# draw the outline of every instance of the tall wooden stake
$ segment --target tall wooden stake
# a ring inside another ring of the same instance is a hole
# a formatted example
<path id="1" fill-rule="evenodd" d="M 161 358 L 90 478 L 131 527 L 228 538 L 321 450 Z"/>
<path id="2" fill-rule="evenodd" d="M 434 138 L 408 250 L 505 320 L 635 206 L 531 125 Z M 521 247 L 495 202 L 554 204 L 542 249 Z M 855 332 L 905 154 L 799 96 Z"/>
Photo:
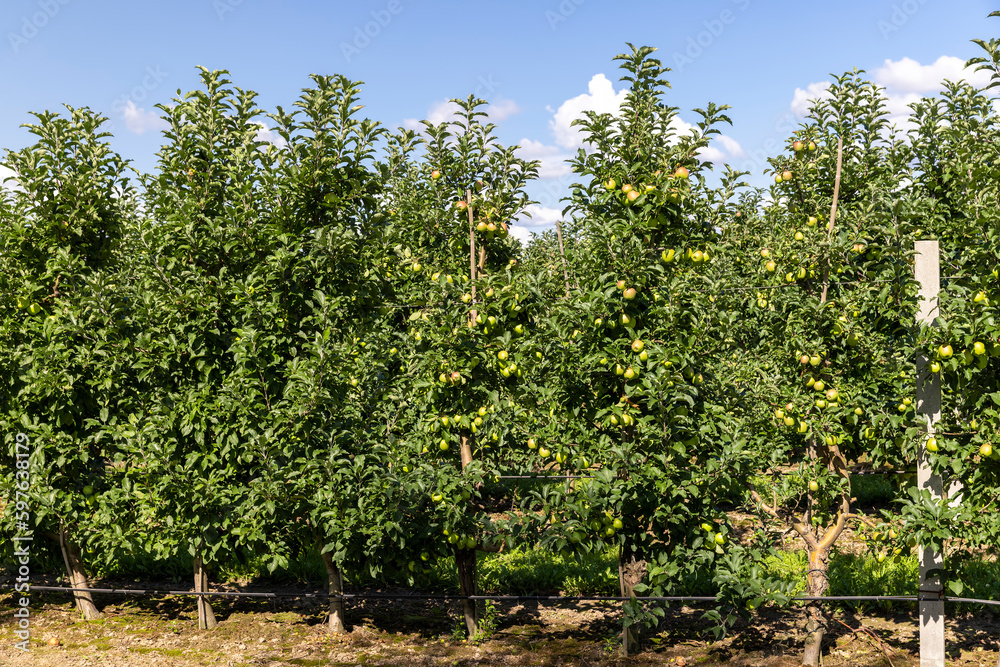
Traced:
<path id="1" fill-rule="evenodd" d="M 570 294 L 567 265 L 565 255 L 561 230 L 561 225 L 559 221 L 556 221 L 557 239 L 558 237 L 559 246 L 564 272 L 564 279 L 565 283 L 566 297 L 569 298 Z"/>
<path id="2" fill-rule="evenodd" d="M 461 596 L 477 595 L 477 549 L 456 548 L 455 555 L 459 579 Z M 470 233 L 470 278 L 472 282 L 471 295 L 475 304 L 476 259 L 475 232 L 471 190 L 467 189 L 466 196 Z M 478 632 L 479 609 L 475 600 L 464 599 L 463 604 L 463 612 L 469 639 L 473 638 Z M 473 435 L 463 431 L 460 445 L 461 461 L 463 472 L 472 462 Z M 470 312 L 469 327 L 475 326 L 477 311 L 474 307 Z"/>
<path id="3" fill-rule="evenodd" d="M 929 576 L 929 571 L 943 566 L 943 554 L 933 551 L 929 546 L 919 545 L 919 595 L 920 667 L 945 667 L 944 604 L 939 598 L 943 591 L 939 576 Z M 917 323 L 931 325 L 938 314 L 938 297 L 940 285 L 939 246 L 936 240 L 915 242 L 915 276 L 920 285 L 920 298 Z M 916 411 L 925 418 L 928 438 L 934 434 L 934 426 L 941 416 L 941 392 L 939 376 L 928 371 L 930 361 L 926 355 L 920 354 L 917 358 Z M 925 437 L 918 447 L 917 481 L 920 490 L 928 490 L 934 499 L 939 500 L 943 498 L 943 479 L 931 471 Z"/>
<path id="4" fill-rule="evenodd" d="M 476 288 L 475 284 L 476 278 L 476 257 L 475 230 L 472 201 L 471 196 L 471 189 L 466 189 L 466 197 L 470 234 L 470 274 L 472 303 L 475 304 L 476 294 Z M 469 322 L 469 326 L 475 326 L 475 321 L 478 314 L 477 310 L 474 306 L 470 311 Z"/>

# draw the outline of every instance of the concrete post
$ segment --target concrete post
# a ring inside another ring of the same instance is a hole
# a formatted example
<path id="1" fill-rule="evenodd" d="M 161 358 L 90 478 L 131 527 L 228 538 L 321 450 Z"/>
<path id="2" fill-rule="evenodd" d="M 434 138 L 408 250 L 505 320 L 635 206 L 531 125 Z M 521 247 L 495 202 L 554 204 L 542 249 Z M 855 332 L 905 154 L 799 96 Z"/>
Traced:
<path id="1" fill-rule="evenodd" d="M 920 667 L 945 667 L 944 602 L 936 599 L 942 590 L 941 580 L 938 576 L 929 577 L 927 572 L 943 566 L 943 555 L 924 545 L 920 545 L 919 582 L 919 595 L 923 600 L 919 603 Z M 940 376 L 928 371 L 929 360 L 924 353 L 917 356 L 916 411 L 925 418 L 928 438 L 923 438 L 918 449 L 917 476 L 918 488 L 928 490 L 936 500 L 943 497 L 943 482 L 940 476 L 932 474 L 926 444 L 927 439 L 933 435 L 935 423 L 939 420 L 941 412 Z M 938 241 L 916 241 L 915 276 L 920 285 L 917 324 L 932 324 L 938 313 L 938 298 L 940 283 L 939 250 Z"/>

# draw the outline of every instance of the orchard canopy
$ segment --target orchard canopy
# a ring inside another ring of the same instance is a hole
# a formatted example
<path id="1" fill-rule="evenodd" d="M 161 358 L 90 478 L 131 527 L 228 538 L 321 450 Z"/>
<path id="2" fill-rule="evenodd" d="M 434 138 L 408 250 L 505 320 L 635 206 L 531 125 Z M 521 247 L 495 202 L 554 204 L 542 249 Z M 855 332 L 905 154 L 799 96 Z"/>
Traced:
<path id="1" fill-rule="evenodd" d="M 963 585 L 952 567 L 970 547 L 995 550 L 999 526 L 990 507 L 998 489 L 1000 170 L 995 147 L 1000 138 L 992 90 L 950 81 L 942 94 L 915 102 L 903 127 L 890 126 L 884 93 L 857 70 L 838 77 L 768 165 L 769 187 L 748 186 L 746 174 L 702 159 L 728 118 L 726 106 L 707 103 L 690 132 L 680 132 L 664 68 L 649 47 L 630 47 L 616 59 L 629 90 L 617 113 L 587 112 L 576 122 L 587 142 L 569 162 L 574 176 L 557 229 L 519 244 L 507 228 L 527 212 L 539 165 L 499 142 L 480 98 L 460 98 L 455 119 L 396 132 L 360 115 L 361 85 L 342 76 L 315 76 L 298 99 L 269 113 L 222 71 L 201 70 L 202 87 L 159 107 L 167 124 L 154 173 L 138 174 L 110 148 L 104 118 L 86 108 L 34 114 L 32 146 L 4 155 L 15 181 L 0 192 L 0 408 L 5 532 L 29 529 L 57 544 L 75 586 L 129 554 L 192 558 L 196 590 L 208 590 L 212 569 L 261 558 L 272 572 L 310 553 L 321 553 L 336 595 L 346 571 L 359 581 L 401 573 L 417 586 L 434 560 L 455 557 L 462 593 L 476 593 L 476 553 L 534 546 L 571 554 L 616 549 L 628 642 L 664 611 L 641 597 L 684 594 L 700 581 L 716 591 L 718 605 L 708 613 L 718 632 L 762 604 L 787 604 L 792 590 L 764 567 L 787 530 L 801 537 L 810 563 L 807 593 L 822 597 L 836 541 L 846 529 L 876 532 L 872 548 L 897 558 L 917 543 L 945 548 L 952 591 Z M 852 476 L 859 471 L 912 471 L 924 447 L 936 472 L 962 487 L 962 503 L 934 500 L 904 475 L 894 510 L 868 517 L 852 506 Z M 914 242 L 938 239 L 944 280 L 935 325 L 918 327 Z M 919 355 L 943 388 L 942 418 L 932 439 L 913 402 Z M 807 608 L 808 650 L 823 641 L 824 610 Z M 985 56 L 972 63 L 999 73 L 997 44 L 984 42 Z M 30 464 L 18 464 L 17 434 L 30 440 Z M 198 607 L 202 627 L 215 625 L 213 610 L 203 598 Z M 100 615 L 88 593 L 76 598 L 87 617 Z M 330 627 L 342 630 L 342 606 L 332 602 Z M 262 118 L 277 126 L 271 143 L 259 133 Z M 480 611 L 470 602 L 465 621 L 474 633 Z M 28 501 L 14 497 L 30 468 Z M 754 517 L 750 526 L 732 523 L 736 509 Z"/>

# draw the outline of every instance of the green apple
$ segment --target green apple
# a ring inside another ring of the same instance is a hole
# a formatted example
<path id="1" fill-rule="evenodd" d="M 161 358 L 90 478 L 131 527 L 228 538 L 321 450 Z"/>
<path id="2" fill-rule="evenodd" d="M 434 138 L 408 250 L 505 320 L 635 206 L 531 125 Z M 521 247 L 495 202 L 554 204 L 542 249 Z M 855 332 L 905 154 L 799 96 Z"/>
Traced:
<path id="1" fill-rule="evenodd" d="M 939 448 L 936 438 L 931 437 L 926 440 L 926 447 L 927 451 L 932 452 L 937 452 Z"/>
<path id="2" fill-rule="evenodd" d="M 809 483 L 808 488 L 809 486 L 809 491 L 814 493 L 819 491 L 819 486 L 817 481 L 813 480 L 812 479 Z"/>
<path id="3" fill-rule="evenodd" d="M 545 447 L 540 447 L 538 451 L 539 456 L 543 458 L 547 458 L 551 453 L 549 449 Z"/>
<path id="4" fill-rule="evenodd" d="M 442 439 L 439 443 L 439 449 L 441 452 L 445 452 L 449 450 L 450 447 L 448 442 L 446 440 Z"/>
<path id="5" fill-rule="evenodd" d="M 938 348 L 937 353 L 940 359 L 950 359 L 953 355 L 953 348 L 949 345 L 942 345 Z"/>
<path id="6" fill-rule="evenodd" d="M 644 348 L 644 344 L 642 340 L 637 339 L 632 342 L 631 347 L 633 351 L 637 353 L 642 351 Z"/>
<path id="7" fill-rule="evenodd" d="M 974 355 L 979 356 L 983 356 L 986 352 L 986 348 L 984 344 L 979 341 L 974 342 L 972 351 Z"/>
<path id="8" fill-rule="evenodd" d="M 636 298 L 637 293 L 635 288 L 629 288 L 624 291 L 623 296 L 626 300 L 632 300 Z"/>

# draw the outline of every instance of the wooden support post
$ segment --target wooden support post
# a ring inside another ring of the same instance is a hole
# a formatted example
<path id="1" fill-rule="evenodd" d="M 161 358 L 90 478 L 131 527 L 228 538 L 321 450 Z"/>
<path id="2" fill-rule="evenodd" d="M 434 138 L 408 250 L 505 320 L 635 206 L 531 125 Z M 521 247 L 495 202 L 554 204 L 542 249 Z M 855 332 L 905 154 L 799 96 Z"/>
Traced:
<path id="1" fill-rule="evenodd" d="M 337 596 L 343 595 L 343 577 L 333 558 L 333 553 L 328 551 L 321 554 L 328 574 L 328 587 L 329 601 L 327 625 L 329 632 L 336 634 L 345 633 L 345 618 L 343 598 Z"/>
<path id="2" fill-rule="evenodd" d="M 466 197 L 470 234 L 470 275 L 472 304 L 475 304 L 476 296 L 476 255 L 475 232 L 473 209 L 471 195 L 471 189 L 466 189 Z M 470 311 L 469 318 L 469 327 L 475 326 L 475 321 L 478 314 L 477 310 L 474 306 Z"/>
<path id="3" fill-rule="evenodd" d="M 461 596 L 477 595 L 477 552 L 475 548 L 469 549 L 459 547 L 455 549 L 456 566 L 458 571 Z M 472 282 L 471 295 L 475 304 L 476 260 L 475 231 L 471 189 L 466 189 L 470 235 L 470 278 Z M 473 600 L 463 600 L 463 613 L 466 625 L 468 638 L 471 639 L 477 635 L 478 631 L 479 610 L 477 602 Z M 474 439 L 470 433 L 462 432 L 460 446 L 462 471 L 472 462 Z M 475 326 L 477 311 L 474 307 L 470 312 L 469 326 Z M 485 255 L 483 255 L 483 265 L 485 261 Z"/>
<path id="4" fill-rule="evenodd" d="M 70 586 L 75 589 L 86 589 L 90 587 L 90 583 L 86 577 L 79 550 L 71 540 L 65 527 L 60 525 L 58 535 L 60 547 L 69 579 Z M 73 594 L 77 608 L 85 620 L 94 620 L 102 618 L 102 614 L 97 608 L 89 591 L 76 590 Z"/>
<path id="5" fill-rule="evenodd" d="M 928 576 L 928 572 L 943 566 L 943 554 L 935 552 L 929 546 L 919 545 L 919 601 L 920 667 L 945 667 L 944 602 L 936 598 L 943 592 L 940 577 Z M 925 441 L 934 434 L 934 426 L 941 414 L 941 392 L 939 375 L 928 371 L 930 361 L 924 353 L 917 356 L 916 411 L 926 419 L 927 438 L 923 438 L 918 449 L 917 479 L 920 490 L 929 490 L 934 499 L 943 498 L 943 479 L 932 473 Z M 917 323 L 931 325 L 938 314 L 938 296 L 940 285 L 939 249 L 938 240 L 915 242 L 915 276 L 920 285 L 920 299 Z"/>
<path id="6" fill-rule="evenodd" d="M 193 564 L 194 574 L 194 589 L 196 593 L 209 591 L 208 570 L 204 563 L 202 556 L 204 545 L 204 540 L 200 540 Z M 198 630 L 212 630 L 218 625 L 208 597 L 204 595 L 197 595 Z"/>
<path id="7" fill-rule="evenodd" d="M 556 220 L 556 225 L 557 235 L 559 246 L 564 272 L 564 276 L 566 295 L 568 300 L 570 293 L 567 265 L 565 255 L 560 221 Z"/>

